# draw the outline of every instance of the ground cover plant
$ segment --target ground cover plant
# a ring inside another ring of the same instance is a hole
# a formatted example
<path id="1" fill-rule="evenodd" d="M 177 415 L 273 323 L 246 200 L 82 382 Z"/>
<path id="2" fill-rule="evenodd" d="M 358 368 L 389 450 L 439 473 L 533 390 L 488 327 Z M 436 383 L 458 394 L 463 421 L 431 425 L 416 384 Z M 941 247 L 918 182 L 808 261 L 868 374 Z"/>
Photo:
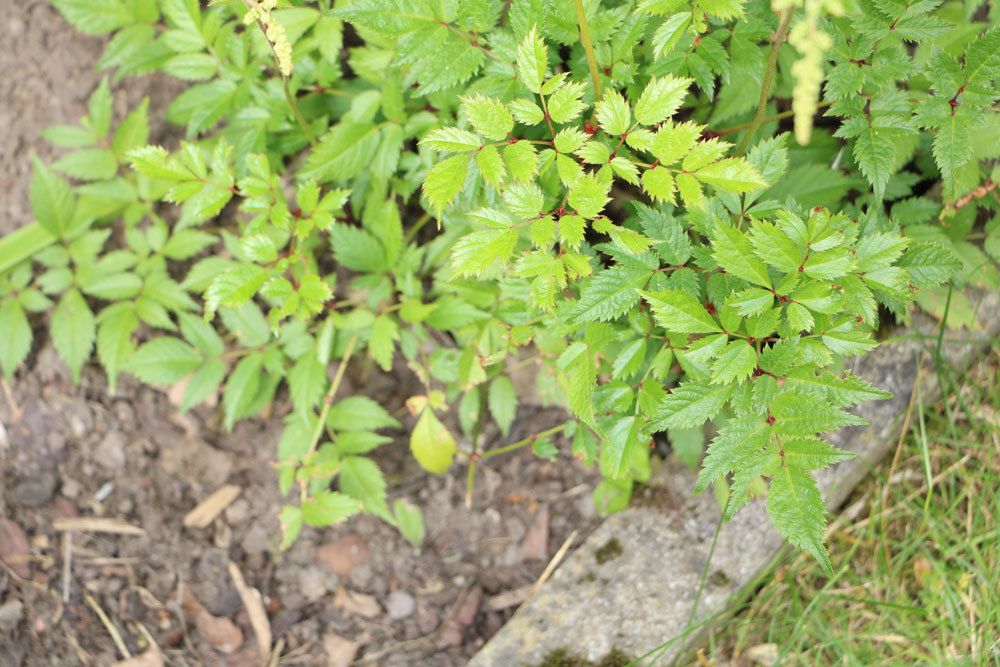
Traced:
<path id="1" fill-rule="evenodd" d="M 148 145 L 148 108 L 142 103 L 113 128 L 108 82 L 95 90 L 85 119 L 44 133 L 67 153 L 51 166 L 36 160 L 31 201 L 38 221 L 0 241 L 0 367 L 14 374 L 31 352 L 34 323 L 47 322 L 52 343 L 75 375 L 95 355 L 113 389 L 122 372 L 175 391 L 184 410 L 217 398 L 223 424 L 275 410 L 287 424 L 275 458 L 287 504 L 280 510 L 287 546 L 304 525 L 328 526 L 361 511 L 374 513 L 418 543 L 424 530 L 419 509 L 401 500 L 389 506 L 385 478 L 370 455 L 401 422 L 369 397 L 337 395 L 348 364 L 408 367 L 423 385 L 410 400 L 410 447 L 419 464 L 434 474 L 464 463 L 471 494 L 477 467 L 495 455 L 529 446 L 542 457 L 576 456 L 605 474 L 594 495 L 602 512 L 626 507 L 634 484 L 649 476 L 650 442 L 661 434 L 695 463 L 710 432 L 697 489 L 715 488 L 729 518 L 754 495 L 764 494 L 777 529 L 828 569 L 823 502 L 811 473 L 846 456 L 821 439 L 823 432 L 862 422 L 847 409 L 886 394 L 844 370 L 843 359 L 872 350 L 882 321 L 904 318 L 913 301 L 959 325 L 970 307 L 953 285 L 997 288 L 1000 277 L 986 254 L 1000 249 L 995 221 L 999 123 L 994 108 L 1000 64 L 1000 33 L 975 4 L 719 1 L 574 2 L 212 2 L 206 7 L 193 0 L 54 0 L 55 6 L 82 32 L 112 35 L 100 64 L 114 79 L 159 71 L 191 83 L 166 110 L 187 138 L 169 149 Z M 573 415 L 566 424 L 498 448 L 481 449 L 486 421 L 506 435 L 517 416 L 519 398 L 509 374 L 524 364 L 536 368 L 536 393 Z"/>

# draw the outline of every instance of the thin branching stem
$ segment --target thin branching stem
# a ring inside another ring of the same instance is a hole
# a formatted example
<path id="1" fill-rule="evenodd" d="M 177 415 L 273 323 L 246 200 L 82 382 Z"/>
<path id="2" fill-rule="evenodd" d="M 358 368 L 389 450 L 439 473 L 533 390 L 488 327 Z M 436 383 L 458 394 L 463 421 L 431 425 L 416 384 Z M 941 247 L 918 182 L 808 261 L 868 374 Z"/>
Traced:
<path id="1" fill-rule="evenodd" d="M 550 435 L 561 432 L 566 428 L 566 424 L 562 424 L 557 426 L 550 428 L 508 445 L 484 452 L 480 456 L 481 459 L 485 459 L 490 458 L 522 448 Z"/>
<path id="2" fill-rule="evenodd" d="M 316 451 L 325 428 L 325 423 L 339 387 L 342 381 L 351 357 L 358 341 L 356 334 L 349 339 L 343 356 L 329 388 L 324 398 L 318 420 L 312 436 L 308 450 L 302 457 L 303 461 Z M 306 491 L 306 484 L 304 480 L 301 487 L 301 496 L 305 501 Z"/>
<path id="3" fill-rule="evenodd" d="M 585 52 L 594 88 L 595 102 L 602 98 L 602 86 L 591 36 L 582 0 L 574 0 L 579 25 L 581 41 Z"/>
<path id="4" fill-rule="evenodd" d="M 787 36 L 791 20 L 795 10 L 794 6 L 784 10 L 780 16 L 778 25 L 771 39 L 772 43 L 755 116 L 748 127 L 747 131 L 735 152 L 740 154 L 749 145 L 756 131 L 764 123 L 766 107 L 770 96 L 770 91 L 777 65 L 779 51 Z"/>

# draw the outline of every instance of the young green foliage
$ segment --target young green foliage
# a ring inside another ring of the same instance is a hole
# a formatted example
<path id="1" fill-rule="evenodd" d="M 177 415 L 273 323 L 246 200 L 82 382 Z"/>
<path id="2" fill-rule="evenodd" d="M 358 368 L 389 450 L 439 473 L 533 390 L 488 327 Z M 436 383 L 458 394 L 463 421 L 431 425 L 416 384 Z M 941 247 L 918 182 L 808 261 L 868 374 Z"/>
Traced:
<path id="1" fill-rule="evenodd" d="M 372 398 L 343 391 L 345 375 L 408 368 L 424 387 L 407 402 L 410 449 L 418 464 L 433 473 L 482 464 L 493 455 L 529 445 L 539 457 L 557 456 L 556 431 L 565 431 L 574 456 L 604 473 L 594 497 L 602 513 L 626 507 L 635 484 L 650 477 L 650 439 L 661 430 L 687 462 L 697 463 L 707 421 L 714 421 L 696 490 L 725 487 L 725 514 L 730 517 L 768 482 L 768 513 L 788 540 L 828 565 L 822 538 L 826 511 L 812 473 L 846 458 L 820 436 L 862 422 L 847 409 L 887 395 L 843 369 L 842 359 L 875 349 L 881 310 L 904 318 L 913 303 L 958 322 L 972 307 L 954 285 L 1000 288 L 996 216 L 997 114 L 997 31 L 935 4 L 862 3 L 845 15 L 838 3 L 698 0 L 687 7 L 661 0 L 587 2 L 578 15 L 573 3 L 369 0 L 200 4 L 186 0 L 52 0 L 68 21 L 84 32 L 111 35 L 99 66 L 119 78 L 159 71 L 188 83 L 166 109 L 167 121 L 184 127 L 187 140 L 169 149 L 152 145 L 145 101 L 116 124 L 109 81 L 96 88 L 81 124 L 51 128 L 43 136 L 68 151 L 50 167 L 36 160 L 30 198 L 37 222 L 0 243 L 0 370 L 9 377 L 31 357 L 33 325 L 47 319 L 53 345 L 77 379 L 94 352 L 115 392 L 123 374 L 173 390 L 183 411 L 216 404 L 223 427 L 265 412 L 285 420 L 276 458 L 280 486 L 290 497 L 280 513 L 286 548 L 305 526 L 326 526 L 365 510 L 394 525 L 415 545 L 425 536 L 420 509 L 391 496 L 377 453 L 404 424 Z M 508 374 L 534 363 L 538 397 L 566 406 L 576 420 L 506 446 L 484 450 L 484 437 L 515 432 L 523 389 Z M 782 133 L 791 114 L 797 143 Z"/>

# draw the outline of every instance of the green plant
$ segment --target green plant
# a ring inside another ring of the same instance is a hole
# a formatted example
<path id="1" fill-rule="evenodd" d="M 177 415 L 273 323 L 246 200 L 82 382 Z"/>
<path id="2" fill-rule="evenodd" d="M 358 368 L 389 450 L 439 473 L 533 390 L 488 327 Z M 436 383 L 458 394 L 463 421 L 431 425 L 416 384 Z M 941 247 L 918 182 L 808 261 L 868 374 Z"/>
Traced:
<path id="1" fill-rule="evenodd" d="M 828 563 L 823 543 L 824 509 L 811 472 L 845 457 L 818 436 L 860 420 L 845 408 L 886 394 L 842 370 L 841 359 L 874 349 L 881 308 L 903 318 L 915 298 L 932 311 L 952 278 L 996 288 L 1000 277 L 976 242 L 996 253 L 996 224 L 983 225 L 976 212 L 994 210 L 996 174 L 984 173 L 999 143 L 979 146 L 972 137 L 1000 131 L 995 111 L 1000 33 L 950 5 L 788 3 L 724 0 L 613 2 L 480 1 L 216 2 L 204 10 L 195 0 L 53 0 L 69 21 L 87 33 L 114 33 L 100 64 L 118 77 L 160 71 L 193 83 L 167 107 L 167 120 L 185 126 L 188 139 L 172 152 L 147 144 L 146 104 L 133 111 L 112 135 L 109 87 L 102 83 L 81 126 L 53 128 L 45 137 L 74 150 L 49 168 L 37 162 L 32 200 L 38 223 L 0 242 L 0 324 L 16 333 L 0 343 L 0 365 L 11 374 L 29 353 L 31 333 L 27 312 L 49 311 L 52 342 L 77 376 L 95 346 L 112 388 L 122 371 L 164 387 L 184 383 L 182 410 L 219 395 L 224 426 L 278 404 L 287 424 L 277 454 L 282 489 L 299 493 L 281 512 L 287 545 L 304 524 L 327 525 L 363 509 L 399 526 L 413 542 L 423 537 L 419 513 L 404 503 L 388 504 L 385 478 L 369 455 L 400 422 L 369 397 L 337 395 L 348 364 L 409 367 L 425 388 L 410 400 L 412 454 L 430 472 L 445 472 L 457 457 L 467 461 L 470 495 L 477 467 L 498 454 L 529 446 L 540 456 L 556 457 L 555 433 L 568 435 L 574 455 L 606 475 L 594 493 L 602 512 L 621 508 L 650 471 L 648 443 L 655 432 L 696 447 L 704 421 L 716 424 L 697 486 L 719 488 L 729 517 L 769 478 L 768 507 L 788 540 Z M 567 406 L 576 419 L 534 436 L 483 452 L 486 420 L 506 436 L 517 416 L 518 397 L 510 372 L 534 363 L 539 396 Z M 459 442 L 443 417 L 450 411 L 464 435 Z M 794 114 L 796 142 L 779 131 Z"/>

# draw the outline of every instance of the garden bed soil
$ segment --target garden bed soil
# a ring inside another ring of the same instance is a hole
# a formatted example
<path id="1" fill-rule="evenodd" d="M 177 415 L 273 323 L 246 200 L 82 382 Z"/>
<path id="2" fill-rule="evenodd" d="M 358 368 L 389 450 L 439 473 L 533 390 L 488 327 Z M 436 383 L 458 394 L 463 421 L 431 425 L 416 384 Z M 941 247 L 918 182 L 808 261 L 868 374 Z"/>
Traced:
<path id="1" fill-rule="evenodd" d="M 0 666 L 112 665 L 128 652 L 151 659 L 150 640 L 163 653 L 144 665 L 258 665 L 254 631 L 230 571 L 230 561 L 262 595 L 274 641 L 284 644 L 282 664 L 342 666 L 351 660 L 380 665 L 460 665 L 502 626 L 572 530 L 582 539 L 597 523 L 590 494 L 596 475 L 568 459 L 548 463 L 525 451 L 500 457 L 479 472 L 473 509 L 465 509 L 463 468 L 438 478 L 422 473 L 409 456 L 404 434 L 375 454 L 389 482 L 391 499 L 403 496 L 425 509 L 427 540 L 417 551 L 392 528 L 372 517 L 358 517 L 337 528 L 305 531 L 290 551 L 280 555 L 277 513 L 282 501 L 272 465 L 286 401 L 279 398 L 270 417 L 243 421 L 230 434 L 221 429 L 216 411 L 205 407 L 183 417 L 165 393 L 126 380 L 111 396 L 98 369 L 88 368 L 77 386 L 46 340 L 41 321 L 28 365 L 1 390 L 0 407 Z M 0 24 L 6 47 L 0 58 L 0 234 L 31 222 L 28 200 L 31 152 L 49 160 L 58 154 L 37 135 L 46 126 L 75 122 L 86 113 L 87 99 L 101 77 L 93 68 L 104 42 L 72 31 L 46 1 L 29 1 L 8 7 Z M 119 119 L 143 97 L 150 96 L 154 140 L 169 142 L 161 115 L 177 84 L 162 78 L 146 77 L 114 84 L 115 114 Z M 370 395 L 403 417 L 403 400 L 420 389 L 405 369 L 393 376 L 371 374 L 340 390 Z M 183 526 L 186 513 L 227 483 L 239 487 L 240 495 L 206 529 Z M 522 407 L 508 442 L 561 422 L 560 411 Z M 66 521 L 94 516 L 142 530 L 135 536 L 88 529 L 66 531 Z"/>

